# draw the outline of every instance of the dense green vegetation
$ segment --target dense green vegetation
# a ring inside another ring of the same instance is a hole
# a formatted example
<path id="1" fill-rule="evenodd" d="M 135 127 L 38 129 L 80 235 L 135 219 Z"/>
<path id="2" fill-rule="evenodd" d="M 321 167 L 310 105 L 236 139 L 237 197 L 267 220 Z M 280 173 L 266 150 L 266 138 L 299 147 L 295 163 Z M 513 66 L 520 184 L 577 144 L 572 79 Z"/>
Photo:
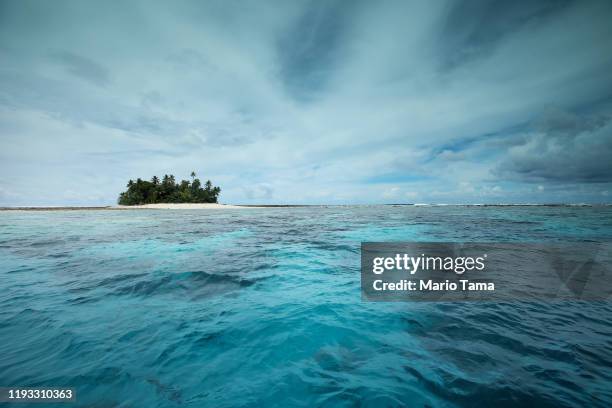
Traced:
<path id="1" fill-rule="evenodd" d="M 123 205 L 135 205 L 159 203 L 216 203 L 221 190 L 219 187 L 213 186 L 209 179 L 203 186 L 200 181 L 196 176 L 195 172 L 191 172 L 192 181 L 184 180 L 177 184 L 173 175 L 166 175 L 160 180 L 156 175 L 150 181 L 146 181 L 139 178 L 135 181 L 129 180 L 126 191 L 121 193 L 118 200 L 118 204 Z"/>

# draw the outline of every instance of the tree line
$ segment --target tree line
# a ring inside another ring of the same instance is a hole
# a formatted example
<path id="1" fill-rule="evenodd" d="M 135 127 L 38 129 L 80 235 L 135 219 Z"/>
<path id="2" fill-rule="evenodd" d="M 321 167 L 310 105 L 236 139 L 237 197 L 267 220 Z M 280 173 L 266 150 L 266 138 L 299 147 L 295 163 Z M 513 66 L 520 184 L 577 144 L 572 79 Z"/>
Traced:
<path id="1" fill-rule="evenodd" d="M 119 205 L 136 205 L 160 203 L 217 203 L 218 197 L 221 191 L 221 187 L 213 186 L 209 179 L 203 186 L 201 182 L 197 177 L 194 171 L 191 174 L 192 181 L 184 180 L 177 184 L 173 175 L 164 175 L 161 181 L 157 176 L 153 176 L 150 181 L 143 180 L 139 178 L 134 181 L 130 179 L 127 185 L 127 190 L 120 193 L 118 201 Z"/>

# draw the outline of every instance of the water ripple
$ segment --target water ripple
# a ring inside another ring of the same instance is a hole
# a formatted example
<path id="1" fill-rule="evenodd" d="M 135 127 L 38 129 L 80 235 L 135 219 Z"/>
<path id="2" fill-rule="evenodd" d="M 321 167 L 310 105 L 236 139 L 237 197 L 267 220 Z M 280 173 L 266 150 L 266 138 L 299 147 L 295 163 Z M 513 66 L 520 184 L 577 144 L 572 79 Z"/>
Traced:
<path id="1" fill-rule="evenodd" d="M 359 288 L 360 241 L 498 241 L 511 242 L 612 241 L 612 210 L 600 208 L 372 207 L 285 208 L 242 211 L 141 211 L 1 212 L 0 269 L 0 385 L 38 386 L 65 385 L 77 388 L 77 406 L 222 407 L 237 406 L 551 406 L 612 406 L 612 305 L 608 302 L 362 303 Z"/>

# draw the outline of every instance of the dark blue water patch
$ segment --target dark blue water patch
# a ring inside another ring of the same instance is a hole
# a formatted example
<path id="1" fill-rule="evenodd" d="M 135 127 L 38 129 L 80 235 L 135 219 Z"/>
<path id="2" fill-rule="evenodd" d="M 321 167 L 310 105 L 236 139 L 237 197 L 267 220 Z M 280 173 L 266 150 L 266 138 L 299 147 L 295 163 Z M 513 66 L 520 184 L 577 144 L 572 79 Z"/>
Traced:
<path id="1" fill-rule="evenodd" d="M 152 277 L 122 286 L 113 292 L 117 295 L 148 296 L 152 294 L 165 294 L 178 291 L 182 296 L 186 295 L 195 298 L 199 298 L 216 294 L 221 294 L 232 290 L 236 290 L 250 286 L 263 278 L 250 279 L 245 277 L 195 271 L 196 272 L 184 272 Z"/>

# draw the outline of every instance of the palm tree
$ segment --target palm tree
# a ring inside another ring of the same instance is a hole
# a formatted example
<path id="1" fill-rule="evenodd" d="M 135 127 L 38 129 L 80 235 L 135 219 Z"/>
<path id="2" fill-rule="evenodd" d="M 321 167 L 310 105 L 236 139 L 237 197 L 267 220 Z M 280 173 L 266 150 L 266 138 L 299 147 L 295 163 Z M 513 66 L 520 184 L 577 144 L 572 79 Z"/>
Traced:
<path id="1" fill-rule="evenodd" d="M 176 184 L 175 176 L 166 174 L 161 180 L 157 176 L 153 176 L 149 182 L 140 178 L 133 180 L 131 178 L 127 184 L 127 190 L 121 193 L 118 200 L 119 204 L 128 205 L 163 202 L 216 202 L 221 191 L 220 187 L 215 187 L 209 179 L 203 185 L 193 170 L 190 175 L 192 179 L 191 183 L 187 180 L 182 180 L 180 184 Z"/>

